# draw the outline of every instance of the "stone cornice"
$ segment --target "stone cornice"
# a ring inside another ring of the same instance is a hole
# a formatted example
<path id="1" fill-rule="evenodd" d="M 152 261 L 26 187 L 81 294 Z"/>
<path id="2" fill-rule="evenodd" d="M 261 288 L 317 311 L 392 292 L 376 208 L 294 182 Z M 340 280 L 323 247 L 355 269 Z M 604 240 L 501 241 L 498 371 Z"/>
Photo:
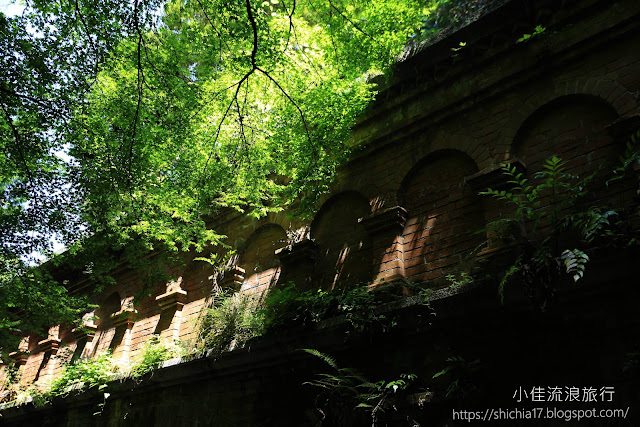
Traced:
<path id="1" fill-rule="evenodd" d="M 112 314 L 111 314 L 110 318 L 115 326 L 118 327 L 125 325 L 129 327 L 133 326 L 137 312 L 134 308 L 126 308 Z"/>
<path id="2" fill-rule="evenodd" d="M 39 347 L 42 352 L 48 353 L 55 354 L 59 348 L 61 341 L 60 339 L 56 338 L 48 338 L 46 339 L 38 342 Z"/>
<path id="3" fill-rule="evenodd" d="M 187 292 L 181 289 L 176 289 L 160 295 L 155 298 L 156 301 L 162 310 L 170 309 L 172 308 L 181 309 L 186 301 L 187 296 Z"/>
<path id="4" fill-rule="evenodd" d="M 375 212 L 367 217 L 360 219 L 360 221 L 368 232 L 372 234 L 389 231 L 393 231 L 399 233 L 402 231 L 407 218 L 407 210 L 400 206 L 396 206 Z"/>

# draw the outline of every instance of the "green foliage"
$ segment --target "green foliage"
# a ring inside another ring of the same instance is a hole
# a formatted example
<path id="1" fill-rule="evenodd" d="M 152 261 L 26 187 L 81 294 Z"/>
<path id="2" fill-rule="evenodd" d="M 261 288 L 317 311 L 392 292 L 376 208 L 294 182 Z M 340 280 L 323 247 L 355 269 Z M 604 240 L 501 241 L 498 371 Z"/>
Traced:
<path id="1" fill-rule="evenodd" d="M 21 332 L 28 331 L 45 335 L 50 326 L 61 322 L 73 324 L 88 306 L 86 297 L 70 296 L 64 286 L 54 279 L 46 268 L 36 269 L 28 268 L 21 260 L 4 258 L 0 252 L 0 348 L 1 358 L 6 361 L 7 355 L 16 348 L 23 336 Z"/>
<path id="2" fill-rule="evenodd" d="M 216 272 L 225 270 L 230 259 L 236 255 L 236 250 L 229 250 L 222 255 L 217 253 L 210 253 L 209 257 L 195 257 L 193 261 L 202 261 L 208 263 L 214 270 Z"/>
<path id="3" fill-rule="evenodd" d="M 514 165 L 504 165 L 503 169 L 511 187 L 507 190 L 489 189 L 480 193 L 505 202 L 513 208 L 513 213 L 489 224 L 487 228 L 493 235 L 492 239 L 516 242 L 519 252 L 515 262 L 506 270 L 500 281 L 498 292 L 503 300 L 505 284 L 515 278 L 521 279 L 531 298 L 536 300 L 543 309 L 554 294 L 553 279 L 560 274 L 561 266 L 576 281 L 583 277 L 589 257 L 584 251 L 589 246 L 604 239 L 613 240 L 623 235 L 615 230 L 618 224 L 611 220 L 620 218 L 619 212 L 602 206 L 592 206 L 583 210 L 579 210 L 589 192 L 588 188 L 598 172 L 582 177 L 569 174 L 560 158 L 553 156 L 547 160 L 533 182 L 517 171 Z M 561 248 L 566 242 L 583 247 Z M 578 243 L 566 236 L 578 236 Z"/>
<path id="4" fill-rule="evenodd" d="M 219 292 L 214 296 L 212 307 L 203 309 L 198 324 L 198 347 L 205 349 L 212 350 L 215 355 L 219 355 L 233 346 L 240 346 L 251 338 L 261 335 L 263 331 L 262 313 L 256 310 L 256 301 L 244 293 L 231 293 Z"/>
<path id="5" fill-rule="evenodd" d="M 117 367 L 111 356 L 110 352 L 107 352 L 90 359 L 83 359 L 67 364 L 60 376 L 52 382 L 50 392 L 50 396 L 67 396 L 70 392 L 82 389 L 89 389 L 95 387 L 103 389 L 109 381 L 113 379 L 113 375 L 118 371 Z"/>
<path id="6" fill-rule="evenodd" d="M 4 365 L 2 370 L 0 373 L 3 375 L 2 382 L 0 382 L 0 402 L 4 402 L 9 401 L 13 399 L 17 393 L 18 384 L 20 383 L 20 375 L 19 371 L 15 365 Z"/>
<path id="7" fill-rule="evenodd" d="M 272 288 L 264 301 L 263 309 L 261 311 L 264 317 L 265 329 L 270 330 L 295 325 L 307 326 L 329 318 L 344 315 L 355 330 L 361 331 L 367 328 L 375 327 L 383 330 L 387 330 L 395 325 L 395 321 L 376 311 L 379 305 L 392 299 L 402 298 L 397 294 L 386 289 L 369 291 L 367 287 L 363 286 L 342 290 L 325 291 L 320 289 L 301 291 L 297 289 L 293 283 L 289 283 L 282 287 Z"/>
<path id="8" fill-rule="evenodd" d="M 620 165 L 612 171 L 614 175 L 607 182 L 607 186 L 611 183 L 622 179 L 631 172 L 634 166 L 640 165 L 640 129 L 630 136 L 626 144 L 624 153 L 620 157 Z"/>
<path id="9" fill-rule="evenodd" d="M 386 290 L 370 291 L 364 286 L 342 291 L 307 290 L 302 292 L 291 282 L 285 285 L 272 288 L 261 301 L 245 294 L 219 290 L 213 290 L 211 307 L 203 309 L 197 324 L 198 336 L 197 348 L 211 350 L 216 356 L 234 347 L 241 346 L 251 338 L 293 327 L 307 327 L 327 319 L 343 315 L 349 322 L 354 330 L 361 331 L 371 327 L 385 331 L 394 326 L 395 320 L 376 310 L 381 303 L 401 298 L 399 294 Z"/>
<path id="10" fill-rule="evenodd" d="M 181 357 L 184 353 L 184 349 L 176 344 L 167 344 L 157 335 L 152 335 L 151 337 L 142 349 L 142 354 L 138 360 L 134 362 L 129 372 L 129 375 L 135 378 L 142 376 L 156 368 L 163 362 L 174 358 Z"/>
<path id="11" fill-rule="evenodd" d="M 607 210 L 596 207 L 592 207 L 584 211 L 578 212 L 567 215 L 564 219 L 563 226 L 566 228 L 572 228 L 579 231 L 583 241 L 587 243 L 591 243 L 598 238 L 603 236 L 610 237 L 615 237 L 612 220 L 619 217 L 619 213 L 614 210 Z"/>
<path id="12" fill-rule="evenodd" d="M 573 273 L 573 279 L 575 283 L 584 276 L 585 266 L 589 259 L 588 255 L 582 251 L 578 249 L 568 250 L 569 249 L 563 251 L 561 258 L 564 264 L 567 273 L 569 274 Z"/>
<path id="13" fill-rule="evenodd" d="M 307 325 L 318 322 L 335 314 L 337 310 L 338 302 L 338 296 L 337 292 L 329 292 L 319 289 L 302 291 L 296 288 L 294 283 L 290 282 L 282 286 L 280 286 L 270 289 L 264 301 L 262 312 L 264 316 L 265 326 L 268 329 L 273 329 L 287 325 Z"/>
<path id="14" fill-rule="evenodd" d="M 394 400 L 403 395 L 407 389 L 418 377 L 414 374 L 401 374 L 399 378 L 390 381 L 382 380 L 373 383 L 353 368 L 340 368 L 334 358 L 315 349 L 301 349 L 304 351 L 320 359 L 332 368 L 333 373 L 320 373 L 315 380 L 304 383 L 321 389 L 316 401 L 319 410 L 324 414 L 336 425 L 349 425 L 356 420 L 358 414 L 366 414 L 374 426 L 378 422 L 384 420 L 384 412 L 389 410 L 398 411 L 397 406 L 393 404 Z"/>
<path id="15" fill-rule="evenodd" d="M 449 398 L 454 397 L 462 398 L 470 392 L 475 387 L 472 380 L 473 375 L 478 369 L 480 365 L 480 360 L 476 359 L 472 361 L 468 361 L 462 357 L 458 356 L 452 356 L 446 359 L 446 366 L 441 370 L 432 375 L 432 379 L 442 378 L 448 380 L 445 397 Z"/>
<path id="16" fill-rule="evenodd" d="M 521 272 L 522 268 L 522 255 L 519 255 L 513 264 L 507 268 L 500 281 L 498 288 L 498 294 L 502 302 L 504 302 L 504 290 L 506 285 L 516 274 Z"/>
<path id="17" fill-rule="evenodd" d="M 468 273 L 463 271 L 458 274 L 449 274 L 444 277 L 450 283 L 449 287 L 454 287 L 464 285 L 469 283 L 473 281 L 473 277 Z"/>
<path id="18" fill-rule="evenodd" d="M 546 31 L 546 28 L 541 26 L 542 25 L 537 25 L 534 29 L 533 33 L 529 34 L 526 33 L 516 41 L 516 43 L 520 43 L 529 41 L 532 38 L 538 36 Z"/>
<path id="19" fill-rule="evenodd" d="M 131 2 L 116 0 L 57 2 L 29 1 L 23 14 L 10 18 L 0 13 L 0 49 L 7 54 L 0 58 L 0 211 L 0 286 L 3 301 L 23 310 L 33 303 L 8 290 L 16 282 L 28 280 L 28 266 L 42 256 L 53 257 L 54 241 L 65 244 L 69 253 L 54 262 L 66 262 L 103 287 L 113 282 L 108 273 L 121 264 L 140 270 L 150 283 L 165 272 L 161 263 L 144 256 L 151 252 L 168 256 L 221 243 L 225 237 L 208 228 L 205 219 L 228 207 L 260 218 L 295 201 L 303 214 L 312 211 L 322 192 L 327 192 L 338 167 L 346 160 L 351 127 L 375 96 L 373 76 L 387 72 L 409 39 L 417 40 L 426 16 L 436 17 L 436 27 L 459 18 L 459 7 L 449 0 L 388 0 L 365 2 L 360 0 L 223 2 L 215 0 L 142 0 Z M 63 285 L 50 283 L 39 288 L 54 324 L 73 314 L 79 305 L 57 298 Z M 4 311 L 0 317 L 0 333 L 24 332 L 30 327 Z"/>

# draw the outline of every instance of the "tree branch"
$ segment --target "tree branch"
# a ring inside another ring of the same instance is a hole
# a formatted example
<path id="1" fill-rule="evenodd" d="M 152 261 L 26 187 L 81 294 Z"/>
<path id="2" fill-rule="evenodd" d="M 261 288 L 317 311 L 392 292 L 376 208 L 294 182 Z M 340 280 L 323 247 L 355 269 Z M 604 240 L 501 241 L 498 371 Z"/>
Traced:
<path id="1" fill-rule="evenodd" d="M 331 8 L 332 8 L 344 19 L 348 22 L 357 30 L 369 38 L 373 40 L 373 38 L 350 19 L 341 11 L 329 0 L 329 4 Z"/>
<path id="2" fill-rule="evenodd" d="M 258 31 L 257 26 L 252 10 L 250 0 L 246 0 L 246 8 L 248 16 L 249 21 L 251 25 L 253 34 L 253 47 L 251 55 L 251 62 L 253 70 L 257 68 L 256 62 L 256 58 L 258 50 Z"/>

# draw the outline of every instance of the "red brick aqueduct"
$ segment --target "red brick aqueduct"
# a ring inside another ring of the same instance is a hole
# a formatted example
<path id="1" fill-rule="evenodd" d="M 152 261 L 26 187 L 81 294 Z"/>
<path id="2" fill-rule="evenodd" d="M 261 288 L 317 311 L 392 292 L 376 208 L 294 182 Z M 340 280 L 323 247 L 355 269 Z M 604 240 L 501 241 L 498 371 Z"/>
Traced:
<path id="1" fill-rule="evenodd" d="M 307 286 L 339 287 L 407 281 L 441 289 L 446 274 L 467 271 L 481 259 L 489 262 L 506 251 L 499 245 L 472 252 L 486 237 L 477 233 L 485 224 L 505 214 L 504 205 L 477 193 L 501 180 L 500 165 L 507 161 L 534 177 L 551 154 L 561 157 L 572 174 L 615 168 L 631 134 L 640 128 L 640 2 L 633 0 L 514 0 L 497 2 L 485 12 L 415 48 L 400 58 L 390 82 L 381 84 L 375 104 L 359 122 L 350 140 L 355 152 L 312 220 L 306 222 L 281 212 L 255 221 L 228 211 L 215 218 L 215 227 L 239 250 L 232 270 L 221 283 L 247 293 L 261 293 L 288 280 Z M 296 349 L 314 347 L 336 356 L 346 366 L 357 366 L 375 379 L 410 371 L 429 379 L 450 353 L 481 359 L 488 374 L 479 381 L 480 400 L 454 402 L 454 408 L 514 406 L 513 391 L 522 386 L 615 386 L 615 402 L 640 416 L 640 376 L 625 377 L 623 366 L 634 363 L 627 355 L 639 351 L 638 274 L 637 251 L 619 250 L 591 261 L 582 284 L 559 289 L 555 311 L 543 314 L 531 309 L 523 294 L 502 305 L 497 296 L 497 283 L 434 294 L 434 318 L 414 307 L 397 309 L 404 322 L 395 331 L 371 335 L 345 334 L 340 324 L 263 339 L 253 345 L 229 352 L 216 360 L 205 357 L 163 368 L 139 384 L 115 383 L 100 416 L 91 416 L 105 396 L 95 390 L 36 409 L 28 405 L 3 409 L 2 425 L 150 425 L 329 425 L 313 413 L 315 391 L 301 384 L 313 377 L 314 362 Z M 135 307 L 131 302 L 142 286 L 134 271 L 115 271 L 116 284 L 103 294 L 91 294 L 99 320 L 86 333 L 61 326 L 52 327 L 48 337 L 25 337 L 21 351 L 13 355 L 25 383 L 45 384 L 55 378 L 63 363 L 58 348 L 65 347 L 77 357 L 90 357 L 110 348 L 120 360 L 133 360 L 153 333 L 169 341 L 194 339 L 194 324 L 211 291 L 211 268 L 189 255 L 186 264 L 171 271 L 178 280 L 159 285 Z M 595 198 L 620 207 L 636 206 L 640 171 L 637 175 L 602 189 Z M 453 415 L 441 406 L 430 409 L 434 424 L 451 425 Z M 545 33 L 517 44 L 523 33 L 531 33 L 537 24 L 546 27 Z M 88 292 L 88 282 L 69 285 L 72 292 Z"/>

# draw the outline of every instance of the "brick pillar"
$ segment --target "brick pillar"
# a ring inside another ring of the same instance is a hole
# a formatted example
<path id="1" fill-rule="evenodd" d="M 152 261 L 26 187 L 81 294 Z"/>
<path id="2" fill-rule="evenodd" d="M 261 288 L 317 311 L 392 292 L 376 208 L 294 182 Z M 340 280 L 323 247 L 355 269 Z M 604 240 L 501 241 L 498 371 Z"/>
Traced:
<path id="1" fill-rule="evenodd" d="M 510 178 L 504 173 L 503 164 L 490 166 L 471 176 L 465 177 L 465 183 L 470 186 L 472 190 L 478 193 L 491 189 L 496 190 L 509 190 L 512 185 L 508 183 Z M 505 207 L 504 201 L 498 201 L 489 196 L 484 196 L 483 202 L 485 219 L 485 225 L 498 219 L 502 216 L 500 209 Z M 477 253 L 477 257 L 487 257 L 510 246 L 500 239 L 497 239 L 494 231 L 487 230 L 485 237 L 488 243 L 481 251 Z M 526 176 L 527 171 L 525 166 L 517 157 L 505 162 L 511 167 L 515 167 L 517 173 L 521 173 Z M 510 205 L 506 205 L 506 209 L 511 209 Z"/>
<path id="2" fill-rule="evenodd" d="M 160 307 L 162 313 L 161 316 L 161 321 L 163 316 L 171 316 L 171 320 L 169 326 L 169 336 L 172 342 L 178 342 L 182 316 L 182 309 L 185 303 L 187 295 L 187 292 L 178 286 L 170 286 L 167 292 L 156 297 L 156 301 Z"/>
<path id="3" fill-rule="evenodd" d="M 407 212 L 401 205 L 378 211 L 367 217 L 360 220 L 369 234 L 371 239 L 372 247 L 373 269 L 373 286 L 391 282 L 405 282 L 402 233 L 407 217 Z"/>
<path id="4" fill-rule="evenodd" d="M 57 336 L 51 336 L 44 340 L 38 342 L 39 347 L 40 351 L 44 353 L 44 365 L 46 366 L 45 379 L 45 383 L 50 383 L 53 378 L 55 364 L 55 360 L 54 356 L 56 355 L 60 345 L 61 341 Z"/>
<path id="5" fill-rule="evenodd" d="M 134 308 L 126 308 L 110 315 L 116 330 L 120 328 L 125 328 L 121 344 L 121 362 L 125 365 L 129 363 L 129 359 L 131 344 L 132 334 L 131 334 L 137 312 Z"/>

